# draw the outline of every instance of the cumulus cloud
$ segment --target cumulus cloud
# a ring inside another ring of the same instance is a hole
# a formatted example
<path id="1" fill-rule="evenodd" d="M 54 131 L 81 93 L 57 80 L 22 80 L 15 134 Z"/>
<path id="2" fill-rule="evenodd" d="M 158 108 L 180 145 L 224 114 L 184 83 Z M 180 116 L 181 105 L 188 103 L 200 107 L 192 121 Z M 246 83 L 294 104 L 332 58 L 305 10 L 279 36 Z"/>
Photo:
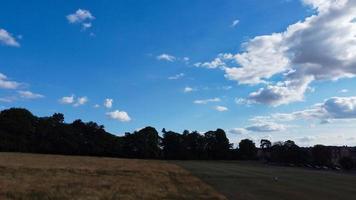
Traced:
<path id="1" fill-rule="evenodd" d="M 109 118 L 120 121 L 121 122 L 127 122 L 131 121 L 131 118 L 129 116 L 127 112 L 123 111 L 116 110 L 112 112 L 107 112 L 106 114 Z"/>
<path id="2" fill-rule="evenodd" d="M 350 91 L 347 89 L 343 89 L 338 92 L 342 93 L 348 93 Z"/>
<path id="3" fill-rule="evenodd" d="M 176 59 L 176 57 L 165 53 L 162 54 L 156 57 L 158 59 L 156 60 L 161 60 L 170 62 L 174 62 Z"/>
<path id="4" fill-rule="evenodd" d="M 7 76 L 1 73 L 0 74 L 0 88 L 5 89 L 17 89 L 21 84 L 17 82 L 13 81 L 10 81 Z"/>
<path id="5" fill-rule="evenodd" d="M 75 100 L 74 98 L 76 97 L 73 95 L 70 96 L 65 96 L 63 97 L 58 101 L 62 104 L 73 104 Z"/>
<path id="6" fill-rule="evenodd" d="M 113 104 L 113 101 L 115 100 L 111 99 L 107 98 L 109 99 L 105 99 L 104 104 L 105 107 L 108 108 L 112 108 Z"/>
<path id="7" fill-rule="evenodd" d="M 18 91 L 19 94 L 21 98 L 30 99 L 35 99 L 44 98 L 44 95 L 31 92 L 32 91 Z"/>
<path id="8" fill-rule="evenodd" d="M 223 106 L 218 106 L 214 107 L 214 109 L 220 112 L 224 112 L 228 111 L 228 108 Z"/>
<path id="9" fill-rule="evenodd" d="M 213 62 L 196 64 L 197 66 L 209 68 L 218 68 L 224 71 L 227 79 L 236 81 L 240 84 L 247 84 L 251 85 L 260 84 L 268 85 L 250 95 L 251 99 L 258 103 L 264 103 L 274 105 L 280 105 L 303 100 L 304 94 L 312 81 L 333 80 L 355 77 L 356 73 L 356 25 L 355 20 L 356 1 L 350 0 L 304 0 L 303 3 L 315 9 L 315 14 L 287 27 L 285 31 L 268 35 L 258 36 L 243 44 L 244 51 L 235 55 L 227 54 L 227 57 L 218 56 Z M 270 79 L 275 76 L 281 77 L 281 81 L 277 83 L 270 82 Z M 237 66 L 231 66 L 231 61 Z"/>
<path id="10" fill-rule="evenodd" d="M 207 104 L 213 102 L 219 102 L 222 100 L 219 98 L 212 98 L 210 99 L 195 100 L 194 103 L 195 104 Z"/>
<path id="11" fill-rule="evenodd" d="M 307 120 L 319 120 L 321 124 L 329 123 L 335 120 L 341 120 L 356 119 L 356 95 L 351 97 L 333 97 L 325 100 L 324 102 L 316 104 L 309 108 L 302 110 L 289 113 L 277 113 L 267 116 L 259 116 L 251 120 L 279 121 L 284 121 Z"/>
<path id="12" fill-rule="evenodd" d="M 89 100 L 87 96 L 75 98 L 75 95 L 70 95 L 72 96 L 65 96 L 63 97 L 58 101 L 62 104 L 71 104 L 75 107 L 81 106 L 86 104 Z"/>
<path id="13" fill-rule="evenodd" d="M 69 23 L 74 24 L 81 24 L 81 25 L 84 31 L 85 30 L 89 28 L 93 26 L 92 25 L 91 21 L 95 19 L 95 18 L 91 13 L 89 10 L 82 9 L 78 9 L 75 13 L 67 15 L 66 17 Z"/>
<path id="14" fill-rule="evenodd" d="M 177 80 L 182 78 L 186 75 L 184 73 L 180 73 L 178 74 L 177 74 L 173 76 L 168 77 L 169 80 Z"/>
<path id="15" fill-rule="evenodd" d="M 248 103 L 261 103 L 276 106 L 283 104 L 287 104 L 294 101 L 303 101 L 305 92 L 308 88 L 309 83 L 313 82 L 313 76 L 303 77 L 300 79 L 293 79 L 289 81 L 280 82 L 275 85 L 269 85 L 264 88 L 261 88 L 257 91 L 250 94 L 248 98 Z"/>
<path id="16" fill-rule="evenodd" d="M 77 107 L 85 104 L 90 100 L 86 97 L 78 97 L 76 102 L 73 106 Z"/>
<path id="17" fill-rule="evenodd" d="M 8 46 L 16 47 L 20 47 L 20 45 L 12 35 L 12 34 L 5 30 L 0 28 L 0 44 L 2 44 Z"/>

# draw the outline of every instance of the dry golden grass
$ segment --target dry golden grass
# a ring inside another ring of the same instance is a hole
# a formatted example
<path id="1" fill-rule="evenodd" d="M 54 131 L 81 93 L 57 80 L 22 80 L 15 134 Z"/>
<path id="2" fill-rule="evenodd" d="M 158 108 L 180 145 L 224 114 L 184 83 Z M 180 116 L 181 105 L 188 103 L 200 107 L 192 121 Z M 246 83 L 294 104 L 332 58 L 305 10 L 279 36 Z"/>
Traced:
<path id="1" fill-rule="evenodd" d="M 176 165 L 161 161 L 138 160 L 90 157 L 62 156 L 9 153 L 0 153 L 0 199 L 16 199 L 51 200 L 74 199 L 78 200 L 85 199 L 95 200 L 108 199 L 150 199 L 154 200 L 163 199 L 226 199 L 211 187 L 192 175 L 187 171 Z"/>

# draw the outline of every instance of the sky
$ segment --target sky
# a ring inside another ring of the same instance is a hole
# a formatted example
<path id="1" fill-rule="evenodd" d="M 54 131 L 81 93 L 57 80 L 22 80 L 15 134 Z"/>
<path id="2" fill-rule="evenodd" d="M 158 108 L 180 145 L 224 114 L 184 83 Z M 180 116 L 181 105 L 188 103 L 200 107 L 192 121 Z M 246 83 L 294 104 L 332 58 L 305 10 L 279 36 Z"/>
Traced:
<path id="1" fill-rule="evenodd" d="M 49 116 L 56 112 L 64 113 L 67 123 L 77 119 L 96 122 L 105 126 L 107 131 L 119 135 L 148 126 L 180 132 L 186 129 L 202 132 L 223 128 L 232 143 L 238 143 L 241 139 L 248 138 L 257 142 L 263 138 L 275 141 L 294 140 L 298 145 L 307 146 L 321 143 L 329 145 L 356 145 L 356 0 L 275 0 L 271 1 L 253 0 L 181 0 L 177 1 L 155 0 L 116 0 L 98 1 L 74 0 L 69 2 L 37 0 L 33 1 L 3 0 L 0 9 L 0 109 L 15 107 L 27 108 L 37 116 Z"/>

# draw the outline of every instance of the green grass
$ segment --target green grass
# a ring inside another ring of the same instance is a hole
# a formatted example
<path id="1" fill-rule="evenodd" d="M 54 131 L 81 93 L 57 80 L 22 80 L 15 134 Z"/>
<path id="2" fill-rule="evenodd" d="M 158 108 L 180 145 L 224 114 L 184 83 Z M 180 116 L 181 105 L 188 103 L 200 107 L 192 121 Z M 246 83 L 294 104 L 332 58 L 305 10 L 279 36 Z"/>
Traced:
<path id="1" fill-rule="evenodd" d="M 337 173 L 335 172 L 310 170 L 298 168 L 270 166 L 255 162 L 219 161 L 166 161 L 123 159 L 90 157 L 45 155 L 10 153 L 0 153 L 0 199 L 23 200 L 51 200 L 74 199 L 83 200 L 146 199 L 151 200 L 167 199 L 192 200 L 209 199 L 213 200 L 218 199 L 245 200 L 345 200 L 356 200 L 356 174 Z"/>
<path id="2" fill-rule="evenodd" d="M 255 200 L 259 199 L 266 200 L 324 200 L 328 199 L 333 200 L 352 200 L 356 199 L 356 174 L 350 174 L 325 171 L 320 171 L 298 168 L 271 166 L 249 162 L 240 162 L 234 161 L 230 162 L 206 161 L 175 161 L 174 163 L 188 170 L 193 174 L 212 186 L 228 198 L 234 200 Z M 278 176 L 278 180 L 274 179 Z"/>

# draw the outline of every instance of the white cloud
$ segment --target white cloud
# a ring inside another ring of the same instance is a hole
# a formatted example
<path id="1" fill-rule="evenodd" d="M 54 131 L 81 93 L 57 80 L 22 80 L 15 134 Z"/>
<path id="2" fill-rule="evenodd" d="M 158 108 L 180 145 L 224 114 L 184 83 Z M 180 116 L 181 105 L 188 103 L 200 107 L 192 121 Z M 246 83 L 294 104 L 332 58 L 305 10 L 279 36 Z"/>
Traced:
<path id="1" fill-rule="evenodd" d="M 13 81 L 10 81 L 7 77 L 7 76 L 1 73 L 0 74 L 0 88 L 5 89 L 14 89 L 18 88 L 21 84 L 17 82 Z"/>
<path id="2" fill-rule="evenodd" d="M 83 30 L 85 30 L 92 27 L 92 23 L 83 23 L 82 26 Z"/>
<path id="3" fill-rule="evenodd" d="M 194 91 L 196 90 L 190 87 L 185 87 L 184 89 L 184 93 L 189 93 Z"/>
<path id="4" fill-rule="evenodd" d="M 96 104 L 92 107 L 96 108 L 100 108 L 100 105 L 98 104 Z"/>
<path id="5" fill-rule="evenodd" d="M 80 23 L 84 22 L 88 20 L 92 20 L 96 18 L 91 14 L 91 12 L 90 11 L 83 9 L 78 9 L 75 13 L 67 15 L 67 19 L 69 22 L 70 23 Z"/>
<path id="6" fill-rule="evenodd" d="M 14 102 L 16 99 L 16 97 L 12 96 L 8 97 L 0 97 L 0 102 L 9 103 Z"/>
<path id="7" fill-rule="evenodd" d="M 194 104 L 207 104 L 213 102 L 219 102 L 222 100 L 219 98 L 212 98 L 210 99 L 196 100 L 195 99 Z"/>
<path id="8" fill-rule="evenodd" d="M 124 111 L 114 110 L 116 111 L 106 113 L 106 114 L 109 118 L 123 122 L 127 122 L 131 121 L 131 119 L 128 114 L 128 113 Z"/>
<path id="9" fill-rule="evenodd" d="M 1 44 L 14 47 L 20 47 L 20 45 L 16 40 L 11 34 L 12 33 L 10 33 L 4 29 L 1 29 L 0 27 L 0 44 Z"/>
<path id="10" fill-rule="evenodd" d="M 356 95 L 351 97 L 334 97 L 327 99 L 322 103 L 315 104 L 315 105 L 307 109 L 293 112 L 289 113 L 276 113 L 269 116 L 259 116 L 252 119 L 254 121 L 258 120 L 271 121 L 284 121 L 307 120 L 311 120 L 315 119 L 320 121 L 320 123 L 324 124 L 336 120 L 341 120 L 356 119 Z"/>
<path id="11" fill-rule="evenodd" d="M 182 78 L 186 75 L 184 73 L 180 73 L 178 74 L 177 74 L 173 76 L 168 77 L 169 80 L 177 80 Z"/>
<path id="12" fill-rule="evenodd" d="M 240 84 L 267 84 L 267 86 L 249 96 L 258 103 L 265 103 L 273 105 L 280 105 L 303 100 L 304 95 L 311 82 L 325 80 L 337 80 L 341 78 L 348 78 L 356 76 L 356 26 L 355 20 L 356 1 L 352 0 L 304 0 L 303 2 L 316 10 L 316 14 L 306 18 L 304 20 L 288 26 L 284 32 L 270 34 L 255 37 L 243 45 L 245 50 L 240 53 L 226 57 L 218 56 L 213 62 L 196 64 L 199 66 L 210 68 L 218 68 L 224 70 L 226 79 L 237 81 Z M 282 79 L 279 83 L 275 84 L 268 81 L 274 76 L 278 76 Z M 235 66 L 230 67 L 231 58 Z"/>
<path id="13" fill-rule="evenodd" d="M 112 108 L 113 104 L 113 101 L 115 100 L 111 99 L 107 98 L 109 99 L 105 99 L 104 104 L 105 107 L 108 108 Z"/>
<path id="14" fill-rule="evenodd" d="M 260 88 L 257 92 L 253 92 L 249 95 L 248 100 L 250 102 L 257 103 L 261 103 L 276 106 L 284 104 L 288 104 L 289 102 L 296 101 L 300 101 L 304 100 L 304 96 L 305 92 L 308 88 L 309 83 L 313 81 L 313 77 L 303 77 L 300 79 L 293 79 L 289 81 L 280 82 L 275 85 L 268 85 L 264 88 Z"/>
<path id="15" fill-rule="evenodd" d="M 188 57 L 183 57 L 181 60 L 187 64 L 189 64 L 190 58 Z"/>
<path id="16" fill-rule="evenodd" d="M 35 99 L 44 98 L 44 95 L 40 94 L 37 94 L 30 91 L 18 91 L 19 94 L 21 98 L 30 99 Z"/>
<path id="17" fill-rule="evenodd" d="M 224 112 L 228 111 L 228 108 L 223 106 L 218 106 L 214 107 L 214 109 L 220 112 Z"/>
<path id="18" fill-rule="evenodd" d="M 168 54 L 163 53 L 165 54 L 162 54 L 156 57 L 158 60 L 162 60 L 170 62 L 173 62 L 177 59 L 173 56 Z"/>
<path id="19" fill-rule="evenodd" d="M 231 27 L 235 27 L 241 22 L 237 19 L 233 21 L 231 25 Z"/>
<path id="20" fill-rule="evenodd" d="M 343 89 L 338 92 L 342 93 L 348 93 L 350 91 L 347 89 Z"/>
<path id="21" fill-rule="evenodd" d="M 249 131 L 256 132 L 277 132 L 281 131 L 286 130 L 286 128 L 283 124 L 279 124 L 272 122 L 260 122 L 247 127 L 245 129 Z"/>
<path id="22" fill-rule="evenodd" d="M 78 9 L 75 13 L 67 15 L 66 17 L 69 23 L 74 24 L 80 24 L 82 25 L 82 29 L 85 30 L 91 27 L 92 27 L 92 25 L 91 21 L 95 19 L 95 18 L 91 13 L 90 11 L 83 9 Z"/>
<path id="23" fill-rule="evenodd" d="M 235 128 L 228 130 L 228 133 L 238 135 L 243 135 L 247 134 L 247 130 L 243 128 Z"/>
<path id="24" fill-rule="evenodd" d="M 84 105 L 85 104 L 89 101 L 87 97 L 79 97 L 78 96 L 77 101 L 73 106 L 77 107 L 78 106 Z"/>
<path id="25" fill-rule="evenodd" d="M 75 100 L 74 98 L 76 97 L 73 95 L 70 96 L 66 96 L 61 98 L 59 101 L 61 104 L 73 104 Z"/>
<path id="26" fill-rule="evenodd" d="M 343 119 L 356 118 L 356 96 L 352 96 L 354 97 L 334 97 L 327 100 L 324 103 L 321 107 L 325 110 L 327 114 L 327 118 L 334 119 Z"/>
<path id="27" fill-rule="evenodd" d="M 214 69 L 219 68 L 224 69 L 227 64 L 226 62 L 230 60 L 233 60 L 233 55 L 231 54 L 219 54 L 217 58 L 210 62 L 199 62 L 194 64 L 195 67 L 202 67 L 210 69 Z"/>

